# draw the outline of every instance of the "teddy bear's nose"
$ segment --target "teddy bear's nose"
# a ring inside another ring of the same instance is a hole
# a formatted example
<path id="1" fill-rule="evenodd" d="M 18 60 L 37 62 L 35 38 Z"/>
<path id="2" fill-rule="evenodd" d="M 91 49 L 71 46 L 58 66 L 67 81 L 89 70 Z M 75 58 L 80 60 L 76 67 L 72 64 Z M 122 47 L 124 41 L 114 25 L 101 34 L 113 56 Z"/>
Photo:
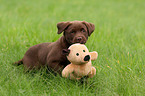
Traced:
<path id="1" fill-rule="evenodd" d="M 88 55 L 86 55 L 84 59 L 84 61 L 89 61 L 90 60 L 90 56 Z"/>

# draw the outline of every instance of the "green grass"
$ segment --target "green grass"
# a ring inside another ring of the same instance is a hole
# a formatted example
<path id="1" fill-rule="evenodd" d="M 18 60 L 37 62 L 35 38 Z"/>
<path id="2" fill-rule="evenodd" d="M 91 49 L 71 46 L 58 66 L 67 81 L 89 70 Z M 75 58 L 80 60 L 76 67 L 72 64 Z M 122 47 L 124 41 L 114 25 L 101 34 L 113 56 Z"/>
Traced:
<path id="1" fill-rule="evenodd" d="M 143 96 L 145 93 L 145 1 L 143 0 L 79 0 L 0 0 L 0 96 L 50 96 L 96 96 L 94 95 L 101 96 Z M 54 76 L 50 74 L 46 74 L 45 71 L 39 71 L 35 74 L 24 73 L 23 65 L 17 67 L 12 65 L 12 62 L 16 61 L 22 58 L 28 47 L 44 42 L 52 42 L 57 40 L 61 35 L 57 35 L 57 31 L 56 24 L 62 21 L 75 21 L 73 20 L 87 21 L 95 24 L 96 28 L 94 32 L 90 37 L 86 45 L 90 51 L 96 51 L 100 54 L 97 60 L 93 62 L 93 66 L 95 66 L 97 70 L 97 74 L 94 78 L 90 79 L 88 84 L 79 85 L 79 82 L 74 82 L 70 80 L 65 79 L 58 76 Z"/>

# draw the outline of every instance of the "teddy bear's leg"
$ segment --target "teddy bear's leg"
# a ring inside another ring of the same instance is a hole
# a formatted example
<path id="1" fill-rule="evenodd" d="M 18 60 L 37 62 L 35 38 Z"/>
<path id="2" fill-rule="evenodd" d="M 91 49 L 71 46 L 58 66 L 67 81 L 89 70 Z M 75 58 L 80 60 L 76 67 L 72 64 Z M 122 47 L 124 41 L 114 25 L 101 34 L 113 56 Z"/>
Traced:
<path id="1" fill-rule="evenodd" d="M 63 75 L 63 77 L 68 78 L 72 80 L 79 80 L 81 78 L 77 78 L 73 73 L 72 71 L 72 73 L 68 73 Z"/>
<path id="2" fill-rule="evenodd" d="M 71 65 L 67 65 L 63 70 L 62 73 L 62 77 L 68 78 L 73 71 L 73 68 L 71 68 Z"/>
<path id="3" fill-rule="evenodd" d="M 90 77 L 88 78 L 92 78 L 95 74 L 96 76 L 96 71 L 95 67 L 92 67 L 91 71 L 88 76 Z"/>
<path id="4" fill-rule="evenodd" d="M 77 79 L 75 75 L 74 74 L 73 67 L 72 69 L 70 65 L 69 65 L 67 66 L 66 66 L 62 72 L 62 77 L 69 78 L 69 79 L 76 80 Z"/>
<path id="5" fill-rule="evenodd" d="M 73 80 L 77 80 L 80 79 L 76 77 L 73 73 L 74 72 L 71 73 L 69 78 Z"/>

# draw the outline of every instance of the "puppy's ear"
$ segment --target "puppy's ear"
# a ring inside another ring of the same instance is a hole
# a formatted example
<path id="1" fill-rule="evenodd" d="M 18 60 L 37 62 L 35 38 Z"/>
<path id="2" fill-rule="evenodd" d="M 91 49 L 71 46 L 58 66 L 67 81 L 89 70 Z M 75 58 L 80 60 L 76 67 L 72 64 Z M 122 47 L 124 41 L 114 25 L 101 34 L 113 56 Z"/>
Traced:
<path id="1" fill-rule="evenodd" d="M 95 25 L 91 23 L 89 23 L 85 21 L 81 22 L 86 26 L 88 31 L 88 35 L 90 36 L 95 29 Z"/>
<path id="2" fill-rule="evenodd" d="M 59 22 L 57 25 L 58 30 L 58 34 L 62 33 L 71 23 L 69 22 Z"/>
<path id="3" fill-rule="evenodd" d="M 70 49 L 63 49 L 62 51 L 63 55 L 67 55 L 68 56 L 70 52 Z"/>

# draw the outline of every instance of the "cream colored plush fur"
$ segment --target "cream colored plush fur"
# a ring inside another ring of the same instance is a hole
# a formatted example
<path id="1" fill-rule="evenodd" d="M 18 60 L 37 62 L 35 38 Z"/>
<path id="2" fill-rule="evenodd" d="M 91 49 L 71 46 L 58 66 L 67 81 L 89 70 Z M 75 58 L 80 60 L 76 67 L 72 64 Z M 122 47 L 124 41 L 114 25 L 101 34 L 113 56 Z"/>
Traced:
<path id="1" fill-rule="evenodd" d="M 62 74 L 63 77 L 71 79 L 76 79 L 78 80 L 85 76 L 89 76 L 87 77 L 91 78 L 96 74 L 96 70 L 95 67 L 92 66 L 91 60 L 96 60 L 98 56 L 98 53 L 94 51 L 95 52 L 89 52 L 87 48 L 84 44 L 75 44 L 71 45 L 68 49 L 70 50 L 70 52 L 67 56 L 68 60 L 72 63 L 68 65 L 63 69 Z M 90 58 L 88 61 L 86 61 L 84 60 L 85 56 L 88 56 L 89 54 Z"/>

